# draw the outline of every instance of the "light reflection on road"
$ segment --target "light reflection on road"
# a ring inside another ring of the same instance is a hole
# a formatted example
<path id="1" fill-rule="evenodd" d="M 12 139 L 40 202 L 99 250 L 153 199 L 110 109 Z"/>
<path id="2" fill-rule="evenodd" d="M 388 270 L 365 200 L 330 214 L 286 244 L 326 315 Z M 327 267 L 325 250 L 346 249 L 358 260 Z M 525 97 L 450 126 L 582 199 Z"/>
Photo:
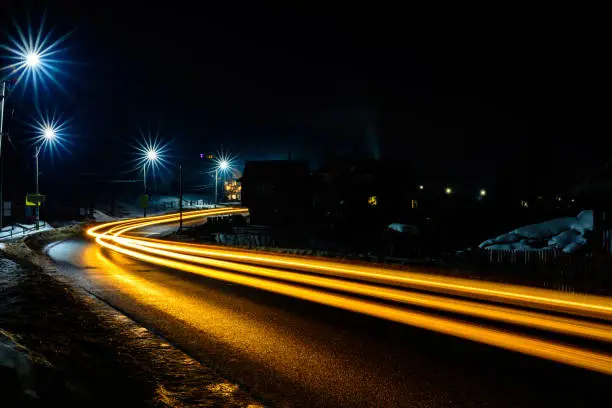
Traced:
<path id="1" fill-rule="evenodd" d="M 484 325 L 412 310 L 397 304 L 380 303 L 380 301 L 409 304 L 555 332 L 609 342 L 612 338 L 611 325 L 603 322 L 612 319 L 612 300 L 601 297 L 560 293 L 547 290 L 398 271 L 312 259 L 308 259 L 199 245 L 190 245 L 124 235 L 127 233 L 177 220 L 176 214 L 104 224 L 87 231 L 103 247 L 145 262 L 231 283 L 247 286 L 423 328 L 552 360 L 605 373 L 612 374 L 612 357 L 607 354 L 530 336 L 517 332 L 511 332 Z M 184 312 L 181 302 L 190 303 L 178 294 L 172 294 L 176 300 L 168 313 L 181 309 L 180 316 L 186 323 L 198 326 L 203 322 L 197 316 Z M 113 277 L 136 290 L 140 286 L 147 289 L 147 284 L 124 270 Z M 245 210 L 232 208 L 195 212 L 185 216 L 189 220 L 208 215 L 225 214 Z M 550 316 L 549 309 L 575 315 L 571 318 Z M 602 319 L 601 324 L 580 320 L 583 315 Z M 514 308 L 516 304 L 527 305 L 537 310 L 528 312 Z M 415 293 L 407 289 L 426 289 L 437 294 L 431 295 Z M 479 302 L 483 300 L 493 300 L 505 304 L 496 306 Z M 467 300 L 459 300 L 448 297 L 448 293 L 462 296 Z M 149 294 L 133 293 L 139 300 L 153 295 Z M 106 270 L 113 269 L 113 264 L 106 263 Z M 169 294 L 161 292 L 160 297 L 168 298 Z M 149 306 L 160 307 L 161 302 Z"/>

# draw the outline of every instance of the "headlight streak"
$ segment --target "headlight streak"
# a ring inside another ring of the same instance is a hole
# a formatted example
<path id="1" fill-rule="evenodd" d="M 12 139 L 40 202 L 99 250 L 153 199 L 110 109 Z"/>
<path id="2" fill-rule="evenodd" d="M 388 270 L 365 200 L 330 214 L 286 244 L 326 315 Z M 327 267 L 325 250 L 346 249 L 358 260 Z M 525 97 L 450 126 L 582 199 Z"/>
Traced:
<path id="1" fill-rule="evenodd" d="M 612 316 L 612 302 L 607 298 L 585 295 L 574 295 L 533 288 L 436 276 L 357 265 L 343 265 L 339 262 L 305 259 L 231 249 L 221 249 L 203 245 L 177 243 L 147 238 L 126 237 L 121 235 L 132 230 L 177 221 L 178 214 L 107 223 L 91 228 L 86 232 L 103 247 L 143 261 L 215 279 L 251 287 L 406 324 L 608 374 L 612 374 L 612 359 L 610 355 L 472 323 L 410 310 L 400 305 L 410 305 L 579 337 L 612 343 L 612 331 L 609 325 L 514 308 L 445 297 L 447 293 L 511 304 L 519 304 L 546 310 L 553 310 L 610 320 Z M 221 208 L 185 213 L 183 219 L 228 214 L 248 210 L 232 208 Z M 439 294 L 424 294 L 405 290 L 406 286 L 436 292 Z M 378 303 L 377 300 L 397 303 L 397 305 Z M 390 285 L 396 287 L 383 287 L 372 283 Z M 349 295 L 364 296 L 372 299 L 357 298 Z M 313 272 L 320 275 L 305 274 L 300 272 Z M 345 280 L 341 278 L 350 278 L 361 282 Z M 265 266 L 292 270 L 272 269 Z"/>

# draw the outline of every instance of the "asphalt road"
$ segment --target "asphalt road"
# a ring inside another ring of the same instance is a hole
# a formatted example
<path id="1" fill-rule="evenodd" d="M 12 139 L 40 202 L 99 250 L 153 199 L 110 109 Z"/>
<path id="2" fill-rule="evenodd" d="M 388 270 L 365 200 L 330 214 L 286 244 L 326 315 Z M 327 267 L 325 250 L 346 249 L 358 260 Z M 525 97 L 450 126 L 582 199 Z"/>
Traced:
<path id="1" fill-rule="evenodd" d="M 52 245 L 47 251 L 57 262 L 59 272 L 167 339 L 224 376 L 236 382 L 267 405 L 289 407 L 471 407 L 612 406 L 611 377 L 495 348 L 357 314 L 148 264 L 101 248 L 91 241 L 71 240 Z M 164 230 L 157 227 L 152 232 L 159 234 Z"/>

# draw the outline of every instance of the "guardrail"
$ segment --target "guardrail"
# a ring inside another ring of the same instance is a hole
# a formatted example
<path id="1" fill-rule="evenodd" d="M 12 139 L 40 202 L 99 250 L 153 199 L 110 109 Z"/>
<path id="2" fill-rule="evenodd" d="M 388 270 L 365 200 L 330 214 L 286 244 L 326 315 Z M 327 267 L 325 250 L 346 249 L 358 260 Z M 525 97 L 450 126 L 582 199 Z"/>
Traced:
<path id="1" fill-rule="evenodd" d="M 11 238 L 14 236 L 17 237 L 20 235 L 25 235 L 29 232 L 37 229 L 37 226 L 35 225 L 31 227 L 26 226 L 18 223 L 14 224 L 16 225 L 11 225 L 11 229 L 10 230 L 5 232 L 5 231 L 0 232 L 0 239 Z M 14 232 L 14 227 L 17 226 L 21 228 L 18 232 Z"/>

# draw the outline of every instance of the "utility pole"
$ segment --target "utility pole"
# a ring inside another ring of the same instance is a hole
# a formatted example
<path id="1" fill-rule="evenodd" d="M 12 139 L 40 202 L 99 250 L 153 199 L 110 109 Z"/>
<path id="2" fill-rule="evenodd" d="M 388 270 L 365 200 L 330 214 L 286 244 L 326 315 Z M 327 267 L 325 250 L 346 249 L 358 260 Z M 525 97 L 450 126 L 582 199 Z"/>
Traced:
<path id="1" fill-rule="evenodd" d="M 144 195 L 147 195 L 147 189 L 146 170 L 146 162 L 143 167 L 143 179 L 144 191 Z M 147 206 L 143 205 L 143 216 L 146 217 L 146 207 Z M 148 201 L 147 204 L 148 206 Z M 143 199 L 144 201 L 144 198 Z"/>
<path id="2" fill-rule="evenodd" d="M 182 232 L 183 224 L 183 175 L 182 164 L 179 164 L 179 211 L 180 217 L 179 228 L 178 233 Z"/>
<path id="3" fill-rule="evenodd" d="M 39 195 L 39 155 L 41 148 L 40 144 L 36 149 L 35 156 L 35 169 L 36 173 L 35 182 L 35 191 L 36 195 Z M 40 211 L 40 203 L 41 202 L 37 201 L 36 210 L 36 229 L 40 228 L 39 227 Z"/>
<path id="4" fill-rule="evenodd" d="M 0 89 L 0 153 L 0 229 L 3 225 L 4 210 L 3 191 L 3 170 L 2 161 L 3 157 L 2 152 L 2 144 L 4 136 L 4 119 L 5 103 L 7 86 L 7 81 L 2 81 Z"/>

